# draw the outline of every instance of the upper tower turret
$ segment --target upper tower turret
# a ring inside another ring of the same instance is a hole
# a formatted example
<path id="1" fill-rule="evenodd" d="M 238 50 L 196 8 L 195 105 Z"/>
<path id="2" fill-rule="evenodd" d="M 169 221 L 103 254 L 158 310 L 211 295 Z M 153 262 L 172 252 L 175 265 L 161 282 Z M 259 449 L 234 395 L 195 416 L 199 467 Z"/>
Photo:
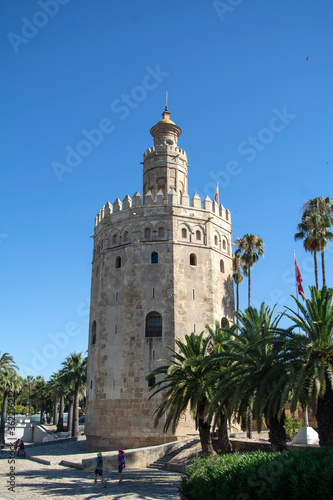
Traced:
<path id="1" fill-rule="evenodd" d="M 182 132 L 180 128 L 170 119 L 170 113 L 168 110 L 167 105 L 162 115 L 164 118 L 151 128 L 150 132 L 154 139 L 154 146 L 170 145 L 177 146 L 177 142 Z"/>
<path id="2" fill-rule="evenodd" d="M 187 156 L 185 152 L 178 147 L 177 142 L 182 132 L 180 128 L 170 119 L 170 113 L 166 105 L 162 117 L 164 118 L 151 128 L 150 132 L 154 139 L 154 147 L 149 149 L 144 153 L 143 170 L 143 197 L 150 191 L 155 202 L 158 191 L 161 189 L 165 200 L 170 190 L 174 190 L 177 194 L 179 203 L 183 194 L 187 194 Z"/>

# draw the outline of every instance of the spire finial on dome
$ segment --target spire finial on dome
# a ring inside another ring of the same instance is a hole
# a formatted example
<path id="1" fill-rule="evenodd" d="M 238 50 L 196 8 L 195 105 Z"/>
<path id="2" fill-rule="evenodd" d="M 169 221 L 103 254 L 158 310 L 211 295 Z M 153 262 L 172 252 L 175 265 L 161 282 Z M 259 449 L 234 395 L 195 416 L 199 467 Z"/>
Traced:
<path id="1" fill-rule="evenodd" d="M 166 91 L 166 100 L 165 111 L 168 111 L 168 91 Z"/>

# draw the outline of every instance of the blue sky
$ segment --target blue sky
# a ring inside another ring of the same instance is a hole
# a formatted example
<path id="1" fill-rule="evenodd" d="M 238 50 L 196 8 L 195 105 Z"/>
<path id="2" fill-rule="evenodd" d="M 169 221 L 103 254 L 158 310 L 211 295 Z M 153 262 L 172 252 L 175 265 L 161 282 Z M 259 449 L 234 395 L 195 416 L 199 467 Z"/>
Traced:
<path id="1" fill-rule="evenodd" d="M 23 376 L 42 374 L 47 380 L 70 352 L 87 350 L 89 299 L 94 217 L 106 202 L 142 191 L 142 154 L 153 142 L 148 130 L 160 119 L 168 90 L 170 116 L 184 131 L 178 143 L 189 156 L 189 194 L 214 197 L 216 182 L 220 184 L 220 202 L 231 211 L 235 239 L 251 232 L 260 235 L 265 241 L 265 256 L 253 269 L 252 305 L 278 303 L 277 311 L 293 304 L 289 294 L 294 292 L 293 253 L 295 249 L 305 287 L 314 284 L 312 259 L 293 238 L 303 202 L 317 196 L 332 196 L 332 119 L 333 89 L 332 57 L 333 37 L 332 28 L 333 5 L 330 0 L 314 1 L 227 0 L 219 2 L 159 0 L 113 2 L 105 0 L 5 0 L 1 2 L 2 136 L 0 249 L 1 255 L 1 351 L 13 354 Z M 333 248 L 331 244 L 326 255 L 327 279 L 331 285 L 333 266 Z M 246 308 L 247 282 L 241 286 L 241 308 Z"/>

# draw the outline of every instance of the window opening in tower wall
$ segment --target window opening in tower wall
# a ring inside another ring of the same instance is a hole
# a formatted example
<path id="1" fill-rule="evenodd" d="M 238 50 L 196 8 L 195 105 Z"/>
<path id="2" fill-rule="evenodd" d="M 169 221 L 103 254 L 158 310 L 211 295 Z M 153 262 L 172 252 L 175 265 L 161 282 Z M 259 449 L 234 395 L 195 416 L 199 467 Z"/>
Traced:
<path id="1" fill-rule="evenodd" d="M 157 312 L 152 312 L 147 315 L 146 319 L 146 323 L 145 336 L 148 337 L 161 337 L 162 335 L 162 316 Z"/>

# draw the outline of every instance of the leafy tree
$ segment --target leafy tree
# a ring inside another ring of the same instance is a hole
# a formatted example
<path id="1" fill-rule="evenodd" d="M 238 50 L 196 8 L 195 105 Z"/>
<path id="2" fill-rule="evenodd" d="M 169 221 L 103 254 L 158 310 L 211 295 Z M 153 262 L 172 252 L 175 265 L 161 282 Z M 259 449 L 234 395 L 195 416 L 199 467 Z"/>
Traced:
<path id="1" fill-rule="evenodd" d="M 207 381 L 210 377 L 209 367 L 204 367 L 204 361 L 208 354 L 211 343 L 211 338 L 204 338 L 204 331 L 199 336 L 194 333 L 185 336 L 185 341 L 176 338 L 177 352 L 170 348 L 171 357 L 160 359 L 168 364 L 159 367 L 149 374 L 145 379 L 150 380 L 162 375 L 162 379 L 156 382 L 155 386 L 150 389 L 154 391 L 151 397 L 161 392 L 163 393 L 162 402 L 155 412 L 155 426 L 157 426 L 162 416 L 166 415 L 164 427 L 166 433 L 171 424 L 174 433 L 181 417 L 189 407 L 192 416 L 197 421 L 203 455 L 210 455 L 214 453 L 211 437 L 211 426 L 207 416 L 212 395 L 212 389 L 207 386 Z"/>
<path id="2" fill-rule="evenodd" d="M 251 234 L 247 234 L 242 237 L 236 239 L 235 243 L 238 247 L 238 249 L 241 253 L 241 259 L 243 266 L 244 273 L 248 278 L 248 308 L 251 304 L 251 270 L 254 265 L 264 253 L 264 244 L 263 239 L 255 235 Z"/>
<path id="3" fill-rule="evenodd" d="M 68 388 L 72 388 L 74 390 L 73 405 L 73 420 L 71 432 L 73 437 L 79 437 L 79 397 L 81 388 L 86 385 L 87 375 L 87 358 L 82 358 L 82 353 L 73 352 L 63 363 L 63 368 L 61 371 L 60 380 L 66 384 Z"/>
<path id="4" fill-rule="evenodd" d="M 312 286 L 310 290 L 311 297 L 303 303 L 293 297 L 298 307 L 298 313 L 289 308 L 286 314 L 293 322 L 292 329 L 299 328 L 305 335 L 293 332 L 287 332 L 285 343 L 285 351 L 287 359 L 286 365 L 289 371 L 287 390 L 292 390 L 291 411 L 293 413 L 303 394 L 307 394 L 310 405 L 317 419 L 320 446 L 333 446 L 333 290 L 324 286 L 321 291 Z"/>

